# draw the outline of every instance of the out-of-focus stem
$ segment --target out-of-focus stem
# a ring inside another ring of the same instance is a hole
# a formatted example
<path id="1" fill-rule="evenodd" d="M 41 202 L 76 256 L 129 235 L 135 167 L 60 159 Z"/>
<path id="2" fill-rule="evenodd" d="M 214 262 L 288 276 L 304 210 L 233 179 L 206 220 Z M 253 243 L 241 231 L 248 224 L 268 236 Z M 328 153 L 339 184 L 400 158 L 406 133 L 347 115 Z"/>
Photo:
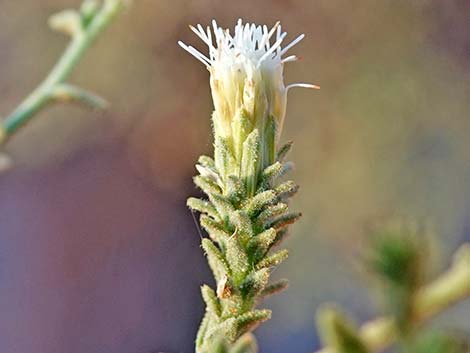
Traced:
<path id="1" fill-rule="evenodd" d="M 460 248 L 455 255 L 452 267 L 445 273 L 433 282 L 418 292 L 415 299 L 414 308 L 419 321 L 422 321 L 437 314 L 449 306 L 465 298 L 470 298 L 470 244 L 466 244 Z"/>
<path id="2" fill-rule="evenodd" d="M 414 312 L 418 323 L 422 323 L 428 319 L 438 314 L 450 306 L 460 301 L 470 297 L 470 244 L 464 244 L 457 252 L 454 257 L 454 261 L 449 269 L 435 280 L 422 288 L 417 294 L 414 301 Z M 382 317 L 366 323 L 359 329 L 359 336 L 370 352 L 380 352 L 396 340 L 396 326 L 394 320 L 389 317 Z M 327 347 L 315 352 L 318 353 L 337 353 L 332 349 Z"/>
<path id="3" fill-rule="evenodd" d="M 89 24 L 88 23 L 84 29 L 81 24 L 72 30 L 70 34 L 72 38 L 64 53 L 43 82 L 1 123 L 0 144 L 3 144 L 12 136 L 34 116 L 49 103 L 59 101 L 71 99 L 78 99 L 95 107 L 101 108 L 103 104 L 103 100 L 88 92 L 77 87 L 67 91 L 63 89 L 73 87 L 63 84 L 68 77 L 88 47 L 92 44 L 94 40 L 107 26 L 123 6 L 123 0 L 105 0 L 102 6 L 94 16 Z"/>

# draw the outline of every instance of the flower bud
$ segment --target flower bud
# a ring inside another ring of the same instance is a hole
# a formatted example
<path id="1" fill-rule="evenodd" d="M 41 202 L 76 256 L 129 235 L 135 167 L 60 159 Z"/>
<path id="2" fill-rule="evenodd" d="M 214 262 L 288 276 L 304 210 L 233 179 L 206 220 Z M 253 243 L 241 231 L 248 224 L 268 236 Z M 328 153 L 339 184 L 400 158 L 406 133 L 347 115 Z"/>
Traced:
<path id="1" fill-rule="evenodd" d="M 215 140 L 222 139 L 229 147 L 238 166 L 242 163 L 243 145 L 250 133 L 257 129 L 259 136 L 259 158 L 260 164 L 257 169 L 260 170 L 274 162 L 275 150 L 282 128 L 286 112 L 287 94 L 289 88 L 294 87 L 319 88 L 309 84 L 296 84 L 285 86 L 283 79 L 283 67 L 286 62 L 296 61 L 298 58 L 294 55 L 283 57 L 288 50 L 304 38 L 304 34 L 300 35 L 284 48 L 280 47 L 287 33 L 282 31 L 279 21 L 269 31 L 267 26 L 245 23 L 239 20 L 232 35 L 228 29 L 222 29 L 215 21 L 205 31 L 201 25 L 189 27 L 208 46 L 209 52 L 207 56 L 180 41 L 179 45 L 204 64 L 210 72 L 210 83 L 215 111 L 212 116 Z M 241 168 L 228 168 L 234 170 Z"/>

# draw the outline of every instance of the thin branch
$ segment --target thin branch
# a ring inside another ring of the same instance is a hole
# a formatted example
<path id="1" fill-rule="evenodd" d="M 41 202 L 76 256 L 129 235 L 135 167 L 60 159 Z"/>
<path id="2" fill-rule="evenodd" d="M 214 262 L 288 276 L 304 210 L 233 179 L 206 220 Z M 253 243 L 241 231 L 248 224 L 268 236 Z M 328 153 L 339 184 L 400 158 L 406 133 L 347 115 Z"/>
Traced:
<path id="1" fill-rule="evenodd" d="M 102 107 L 106 105 L 104 100 L 79 88 L 64 83 L 83 55 L 97 37 L 107 26 L 124 5 L 123 0 L 105 0 L 100 7 L 95 0 L 85 0 L 82 6 L 81 13 L 73 10 L 67 10 L 51 17 L 49 24 L 53 29 L 61 31 L 71 36 L 71 40 L 60 59 L 43 82 L 3 121 L 0 133 L 0 144 L 4 144 L 11 137 L 35 115 L 50 103 L 62 101 L 66 98 L 78 100 L 94 107 Z"/>

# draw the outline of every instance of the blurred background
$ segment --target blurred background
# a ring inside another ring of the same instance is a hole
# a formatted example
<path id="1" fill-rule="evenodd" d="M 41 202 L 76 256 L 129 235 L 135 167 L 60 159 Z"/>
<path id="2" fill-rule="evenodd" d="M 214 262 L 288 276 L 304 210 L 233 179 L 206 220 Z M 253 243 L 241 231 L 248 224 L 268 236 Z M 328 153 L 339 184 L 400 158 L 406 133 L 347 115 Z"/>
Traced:
<path id="1" fill-rule="evenodd" d="M 307 38 L 292 51 L 304 59 L 285 68 L 285 82 L 310 82 L 321 85 L 321 91 L 291 90 L 283 139 L 296 141 L 290 157 L 297 164 L 293 177 L 302 187 L 292 207 L 303 212 L 303 220 L 294 226 L 287 244 L 292 256 L 273 275 L 291 279 L 290 290 L 265 302 L 274 312 L 273 318 L 257 331 L 262 352 L 311 352 L 320 346 L 314 328 L 314 312 L 320 303 L 333 300 L 346 308 L 352 316 L 361 321 L 377 316 L 377 299 L 367 291 L 368 278 L 360 270 L 368 224 L 400 215 L 429 224 L 441 253 L 435 265 L 436 272 L 448 266 L 451 253 L 470 236 L 470 2 L 466 0 L 353 1 L 339 0 L 242 0 L 227 2 L 211 0 L 136 0 L 88 52 L 73 75 L 72 82 L 99 93 L 113 103 L 110 111 L 104 114 L 76 106 L 54 106 L 36 118 L 6 148 L 15 161 L 14 169 L 0 178 L 0 353 L 192 353 L 195 333 L 203 312 L 198 286 L 212 279 L 201 250 L 197 227 L 184 202 L 189 195 L 200 195 L 193 185 L 194 163 L 200 154 L 211 153 L 210 116 L 212 109 L 207 69 L 176 45 L 178 39 L 206 51 L 199 39 L 189 31 L 188 24 L 207 24 L 215 17 L 221 25 L 232 28 L 238 18 L 271 25 L 280 19 L 291 39 L 303 32 Z M 68 39 L 47 29 L 47 16 L 66 7 L 79 7 L 79 0 L 0 1 L 0 114 L 6 116 L 46 74 L 62 51 Z M 435 321 L 435 325 L 470 330 L 469 302 L 454 307 Z"/>

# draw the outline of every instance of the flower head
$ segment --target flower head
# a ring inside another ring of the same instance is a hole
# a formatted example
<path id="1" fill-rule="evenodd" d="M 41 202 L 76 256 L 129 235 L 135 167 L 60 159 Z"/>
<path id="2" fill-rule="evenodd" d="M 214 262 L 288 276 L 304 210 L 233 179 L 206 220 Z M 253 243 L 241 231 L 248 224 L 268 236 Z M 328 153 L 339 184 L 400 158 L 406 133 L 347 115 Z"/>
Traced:
<path id="1" fill-rule="evenodd" d="M 210 73 L 210 83 L 215 109 L 213 115 L 215 168 L 217 172 L 217 182 L 226 193 L 231 189 L 232 177 L 241 178 L 249 195 L 254 195 L 261 177 L 262 171 L 276 161 L 277 145 L 282 128 L 286 111 L 287 91 L 293 87 L 320 88 L 314 85 L 301 83 L 285 86 L 283 79 L 283 67 L 285 63 L 298 60 L 296 55 L 286 56 L 287 51 L 304 38 L 303 33 L 286 46 L 281 47 L 287 33 L 283 32 L 278 21 L 270 30 L 267 26 L 238 22 L 232 35 L 228 29 L 221 29 L 213 19 L 212 26 L 205 29 L 200 25 L 189 27 L 208 47 L 208 54 L 204 55 L 193 47 L 180 42 L 178 44 L 205 65 Z"/>
<path id="2" fill-rule="evenodd" d="M 270 29 L 265 25 L 245 24 L 239 19 L 233 34 L 217 25 L 216 21 L 212 20 L 212 29 L 208 26 L 206 30 L 200 25 L 196 27 L 190 26 L 191 30 L 209 47 L 208 55 L 204 55 L 193 47 L 187 45 L 180 41 L 179 45 L 190 53 L 207 67 L 210 73 L 210 80 L 213 100 L 215 108 L 214 119 L 215 133 L 225 137 L 232 137 L 236 129 L 233 123 L 237 116 L 241 114 L 248 116 L 254 127 L 262 127 L 271 115 L 277 124 L 276 128 L 279 135 L 282 128 L 286 110 L 286 96 L 289 88 L 296 87 L 319 88 L 315 85 L 300 83 L 285 86 L 283 80 L 283 63 L 299 60 L 295 55 L 285 56 L 290 49 L 304 38 L 304 34 L 300 35 L 287 45 L 281 47 L 287 33 L 282 31 L 279 21 Z"/>

